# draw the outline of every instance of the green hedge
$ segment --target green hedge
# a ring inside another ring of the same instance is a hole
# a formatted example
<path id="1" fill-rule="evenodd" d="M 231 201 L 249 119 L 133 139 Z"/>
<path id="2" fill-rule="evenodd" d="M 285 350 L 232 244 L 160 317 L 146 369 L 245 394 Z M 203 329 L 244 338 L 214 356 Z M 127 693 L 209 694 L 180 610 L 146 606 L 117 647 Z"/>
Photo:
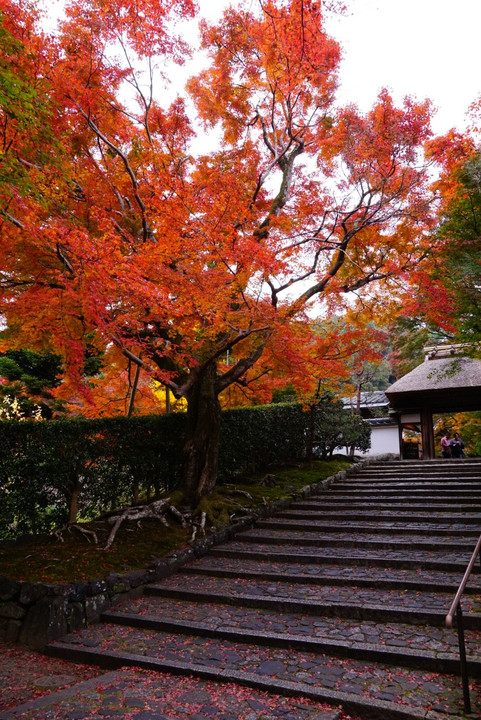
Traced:
<path id="1" fill-rule="evenodd" d="M 173 415 L 135 418 L 116 418 L 96 420 L 63 420 L 48 422 L 0 422 L 0 538 L 53 530 L 68 520 L 73 495 L 78 488 L 78 518 L 85 518 L 131 503 L 138 487 L 147 492 L 151 489 L 155 492 L 171 489 L 177 483 L 184 422 L 184 416 Z"/>
<path id="2" fill-rule="evenodd" d="M 221 482 L 233 475 L 260 471 L 274 464 L 298 460 L 305 457 L 306 447 L 305 437 L 306 417 L 300 404 L 275 404 L 265 406 L 238 408 L 222 412 L 221 443 L 219 461 L 219 478 Z"/>
<path id="3" fill-rule="evenodd" d="M 141 493 L 150 497 L 174 488 L 180 480 L 185 414 L 89 420 L 82 419 L 45 422 L 0 422 L 0 538 L 12 538 L 31 533 L 49 532 L 63 525 L 69 518 L 69 507 L 79 519 L 94 517 L 103 512 L 131 504 Z M 274 464 L 300 460 L 306 457 L 309 416 L 298 404 L 276 405 L 229 410 L 222 413 L 219 482 L 228 482 L 244 474 L 265 470 Z"/>

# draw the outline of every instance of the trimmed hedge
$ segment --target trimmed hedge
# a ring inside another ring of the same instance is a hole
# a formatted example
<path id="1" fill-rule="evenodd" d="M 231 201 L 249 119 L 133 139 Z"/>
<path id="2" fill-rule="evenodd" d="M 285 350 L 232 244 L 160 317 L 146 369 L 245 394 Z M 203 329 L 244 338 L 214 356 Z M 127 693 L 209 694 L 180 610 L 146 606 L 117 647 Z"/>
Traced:
<path id="1" fill-rule="evenodd" d="M 219 463 L 219 477 L 220 483 L 233 475 L 240 475 L 263 470 L 273 465 L 304 459 L 306 450 L 305 434 L 306 424 L 306 415 L 299 404 L 274 404 L 263 406 L 239 408 L 223 411 L 222 418 Z"/>
<path id="2" fill-rule="evenodd" d="M 149 496 L 173 489 L 180 480 L 185 414 L 125 418 L 60 420 L 48 422 L 0 422 L 0 538 L 8 539 L 31 533 L 50 532 L 62 526 L 72 516 L 82 519 L 92 518 L 104 512 L 132 504 L 141 492 Z M 244 474 L 266 470 L 272 465 L 301 460 L 306 457 L 306 442 L 309 417 L 298 404 L 273 405 L 229 410 L 222 413 L 219 471 L 219 483 L 228 482 Z"/>
<path id="3" fill-rule="evenodd" d="M 48 532 L 63 525 L 69 519 L 69 508 L 77 492 L 78 518 L 91 517 L 111 509 L 130 504 L 135 496 L 138 487 L 147 492 L 152 489 L 156 492 L 171 489 L 177 483 L 184 422 L 184 415 L 136 417 L 90 420 L 78 419 L 36 423 L 24 422 L 4 422 L 0 424 L 0 537 L 10 537 L 29 533 Z"/>

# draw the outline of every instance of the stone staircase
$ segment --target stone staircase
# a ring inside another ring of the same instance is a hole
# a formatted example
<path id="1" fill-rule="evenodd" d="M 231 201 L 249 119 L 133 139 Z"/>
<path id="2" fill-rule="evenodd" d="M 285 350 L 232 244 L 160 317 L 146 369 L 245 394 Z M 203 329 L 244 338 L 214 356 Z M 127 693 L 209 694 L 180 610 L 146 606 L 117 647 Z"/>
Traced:
<path id="1" fill-rule="evenodd" d="M 248 686 L 280 695 L 300 696 L 341 707 L 351 714 L 370 719 L 442 719 L 464 717 L 456 630 L 446 630 L 443 622 L 481 532 L 481 460 L 399 461 L 366 465 L 311 499 L 294 503 L 286 510 L 237 535 L 234 541 L 218 547 L 165 580 L 146 587 L 143 596 L 103 614 L 103 622 L 51 644 L 47 651 L 63 658 L 113 668 L 132 666 Z M 463 600 L 473 713 L 470 717 L 481 718 L 481 571 L 477 564 Z"/>

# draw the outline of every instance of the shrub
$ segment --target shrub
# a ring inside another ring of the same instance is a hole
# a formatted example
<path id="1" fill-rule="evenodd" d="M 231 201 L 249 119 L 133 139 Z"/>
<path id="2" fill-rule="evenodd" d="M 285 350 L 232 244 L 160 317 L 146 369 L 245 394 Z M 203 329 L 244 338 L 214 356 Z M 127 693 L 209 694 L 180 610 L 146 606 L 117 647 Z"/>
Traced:
<path id="1" fill-rule="evenodd" d="M 371 440 L 371 430 L 369 424 L 358 415 L 344 408 L 342 402 L 328 395 L 319 400 L 319 402 L 312 406 L 310 411 L 313 415 L 311 422 L 314 434 L 313 443 L 315 454 L 324 459 L 331 457 L 335 449 L 345 447 L 357 449 L 365 452 L 370 448 Z"/>
<path id="2" fill-rule="evenodd" d="M 38 423 L 9 421 L 0 423 L 0 537 L 11 538 L 30 533 L 50 532 L 66 522 L 93 518 L 106 511 L 121 508 L 136 502 L 141 494 L 149 498 L 171 490 L 178 484 L 182 473 L 181 460 L 186 415 L 181 413 L 168 415 L 126 418 L 58 420 Z M 297 404 L 273 405 L 229 410 L 222 412 L 219 482 L 231 481 L 236 476 L 264 470 L 275 464 L 284 464 L 305 459 L 310 415 Z M 337 406 L 324 404 L 316 412 L 316 441 L 325 457 L 339 444 L 355 444 L 359 448 L 366 430 L 359 418 L 348 413 L 337 413 Z"/>

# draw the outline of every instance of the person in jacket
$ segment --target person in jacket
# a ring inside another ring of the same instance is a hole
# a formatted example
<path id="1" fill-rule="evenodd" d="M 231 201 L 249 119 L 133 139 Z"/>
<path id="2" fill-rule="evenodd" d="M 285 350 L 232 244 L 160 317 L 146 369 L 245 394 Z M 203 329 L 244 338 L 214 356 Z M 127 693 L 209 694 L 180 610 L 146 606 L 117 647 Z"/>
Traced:
<path id="1" fill-rule="evenodd" d="M 464 457 L 464 443 L 460 437 L 458 433 L 454 433 L 453 437 L 450 442 L 451 452 L 453 458 L 459 458 Z"/>

